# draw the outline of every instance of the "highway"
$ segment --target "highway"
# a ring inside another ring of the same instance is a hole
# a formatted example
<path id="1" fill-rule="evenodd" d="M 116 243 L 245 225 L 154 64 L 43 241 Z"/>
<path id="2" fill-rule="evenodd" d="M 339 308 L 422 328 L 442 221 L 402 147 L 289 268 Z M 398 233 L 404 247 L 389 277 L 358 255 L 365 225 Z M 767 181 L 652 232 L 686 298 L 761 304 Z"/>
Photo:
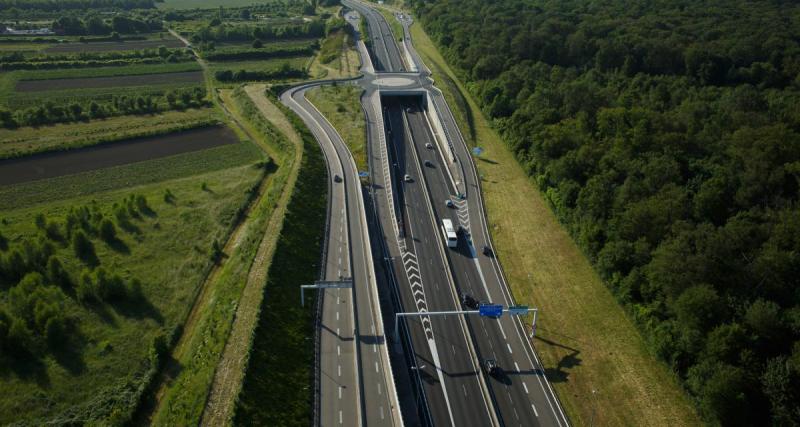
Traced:
<path id="1" fill-rule="evenodd" d="M 343 0 L 342 4 L 359 12 L 362 16 L 366 17 L 370 31 L 372 62 L 375 70 L 381 72 L 397 72 L 406 70 L 401 53 L 388 24 L 380 13 L 368 6 L 358 1 L 347 0 Z"/>
<path id="2" fill-rule="evenodd" d="M 366 216 L 361 187 L 354 161 L 344 142 L 333 127 L 305 97 L 305 92 L 318 84 L 310 84 L 290 89 L 280 99 L 302 118 L 321 145 L 328 165 L 331 184 L 326 261 L 326 280 L 352 279 L 354 288 L 325 290 L 323 305 L 320 344 L 321 361 L 320 388 L 320 425 L 360 425 L 402 425 L 402 421 L 389 360 L 372 263 L 372 251 L 367 233 Z M 334 179 L 338 174 L 341 183 Z"/>
<path id="3" fill-rule="evenodd" d="M 385 210 L 398 214 L 399 232 L 407 231 L 406 239 L 416 260 L 427 260 L 428 268 L 419 266 L 426 306 L 417 309 L 431 311 L 456 309 L 457 295 L 464 292 L 480 301 L 499 303 L 507 306 L 516 305 L 508 290 L 498 261 L 492 256 L 482 255 L 483 246 L 491 248 L 477 176 L 470 154 L 440 92 L 422 78 L 419 83 L 427 89 L 431 105 L 394 98 L 397 104 L 385 102 L 387 150 L 391 159 L 390 182 L 396 190 L 395 200 L 397 207 L 385 206 Z M 482 396 L 479 380 L 471 390 L 463 384 L 462 408 L 455 411 L 450 407 L 451 423 L 458 425 L 480 424 L 479 420 L 490 421 L 493 417 L 474 413 L 474 407 L 494 407 L 497 423 L 504 425 L 533 425 L 560 426 L 569 424 L 527 337 L 529 329 L 516 317 L 504 316 L 497 320 L 477 317 L 466 318 L 471 337 L 459 340 L 456 321 L 430 318 L 437 349 L 450 343 L 454 353 L 440 362 L 441 371 L 450 371 L 449 363 L 456 363 L 455 374 L 467 379 L 469 370 L 481 376 L 480 368 L 469 362 L 468 351 L 456 351 L 454 343 L 473 344 L 479 361 L 494 358 L 505 373 L 497 378 L 484 375 L 492 404 L 479 401 Z M 464 230 L 455 249 L 446 249 L 437 227 L 442 218 L 450 218 Z M 389 45 L 396 45 L 387 25 L 380 14 L 370 12 L 370 31 L 383 33 L 378 38 Z M 428 401 L 434 424 L 446 424 L 436 391 L 426 386 L 424 393 Z M 407 27 L 412 22 L 404 16 L 406 47 L 418 70 L 428 70 L 410 45 Z M 382 51 L 391 57 L 382 61 L 389 64 L 401 62 L 400 48 L 372 49 L 379 58 Z M 436 141 L 430 114 L 436 114 L 445 132 Z M 453 152 L 456 161 L 450 163 L 438 149 L 448 145 Z M 454 387 L 446 379 L 440 388 L 446 400 Z M 465 420 L 455 419 L 464 406 L 473 410 Z M 429 359 L 430 354 L 414 344 L 418 359 Z M 436 247 L 446 252 L 446 259 L 438 265 Z M 414 183 L 404 183 L 401 177 L 407 173 L 413 177 Z M 356 9 L 363 12 L 364 4 L 353 2 Z M 416 306 L 404 300 L 403 309 Z M 408 289 L 416 293 L 415 284 L 409 282 Z M 453 200 L 454 208 L 448 208 L 444 202 Z M 453 196 L 464 192 L 465 201 Z M 424 364 L 424 360 L 417 360 L 416 366 Z M 423 166 L 427 160 L 433 167 Z M 404 265 L 394 271 L 403 271 Z"/>
<path id="4" fill-rule="evenodd" d="M 440 90 L 434 87 L 427 68 L 413 47 L 408 27 L 413 22 L 408 15 L 398 16 L 404 28 L 404 47 L 400 48 L 383 16 L 358 0 L 343 0 L 344 4 L 365 16 L 370 30 L 371 48 L 358 39 L 358 50 L 362 57 L 362 77 L 350 81 L 364 88 L 361 99 L 367 122 L 368 179 L 362 182 L 347 146 L 329 122 L 305 99 L 304 92 L 327 81 L 313 82 L 289 89 L 280 99 L 305 121 L 324 151 L 331 180 L 324 280 L 353 280 L 353 289 L 324 290 L 319 348 L 321 356 L 320 368 L 319 425 L 448 425 L 467 426 L 504 425 L 535 426 L 566 426 L 570 425 L 546 377 L 528 336 L 530 328 L 517 317 L 504 316 L 499 319 L 463 315 L 431 316 L 428 312 L 461 310 L 460 293 L 466 293 L 480 301 L 516 306 L 492 249 L 485 255 L 481 249 L 491 246 L 475 164 Z M 441 233 L 441 219 L 449 218 L 461 228 L 457 248 L 448 248 Z M 402 320 L 397 332 L 392 325 L 395 310 L 423 314 Z M 494 359 L 504 372 L 490 377 L 483 368 L 486 359 Z M 358 18 L 351 13 L 346 19 L 358 31 Z"/>

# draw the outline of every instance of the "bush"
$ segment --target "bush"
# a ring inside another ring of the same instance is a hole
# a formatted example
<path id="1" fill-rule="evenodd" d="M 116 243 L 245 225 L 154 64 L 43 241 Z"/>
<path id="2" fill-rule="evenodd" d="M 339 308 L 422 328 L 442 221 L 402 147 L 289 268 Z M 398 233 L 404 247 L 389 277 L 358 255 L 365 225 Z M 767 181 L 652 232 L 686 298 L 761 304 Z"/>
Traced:
<path id="1" fill-rule="evenodd" d="M 47 277 L 50 282 L 56 285 L 62 286 L 69 283 L 69 276 L 67 272 L 64 268 L 62 262 L 55 256 L 50 256 L 47 263 L 46 269 L 47 273 Z"/>
<path id="2" fill-rule="evenodd" d="M 143 195 L 136 195 L 135 198 L 135 203 L 136 207 L 139 211 L 139 212 L 147 214 L 152 214 L 153 212 L 149 206 L 146 199 Z"/>
<path id="3" fill-rule="evenodd" d="M 97 262 L 97 259 L 94 246 L 82 229 L 74 233 L 72 240 L 72 244 L 75 255 L 86 264 L 93 265 Z"/>
<path id="4" fill-rule="evenodd" d="M 87 269 L 83 269 L 81 273 L 76 291 L 76 295 L 79 302 L 83 303 L 92 302 L 96 300 L 96 292 L 93 278 L 91 272 Z"/>
<path id="5" fill-rule="evenodd" d="M 54 221 L 48 221 L 46 225 L 44 230 L 46 236 L 50 239 L 54 241 L 63 241 L 63 236 L 61 232 L 60 227 L 58 223 Z"/>
<path id="6" fill-rule="evenodd" d="M 104 218 L 101 223 L 99 229 L 99 234 L 102 239 L 107 243 L 113 243 L 117 238 L 117 233 L 116 228 L 113 222 L 109 218 Z"/>

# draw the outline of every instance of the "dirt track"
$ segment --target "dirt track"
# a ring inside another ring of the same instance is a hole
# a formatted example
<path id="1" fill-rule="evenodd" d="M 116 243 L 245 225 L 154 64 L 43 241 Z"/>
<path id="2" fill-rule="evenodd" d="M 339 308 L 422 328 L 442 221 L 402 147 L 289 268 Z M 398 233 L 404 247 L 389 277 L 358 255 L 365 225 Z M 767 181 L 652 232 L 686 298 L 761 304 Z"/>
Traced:
<path id="1" fill-rule="evenodd" d="M 66 151 L 49 153 L 0 161 L 0 185 L 8 185 L 71 174 L 158 158 L 188 152 L 206 149 L 226 144 L 238 143 L 238 139 L 233 131 L 223 126 L 215 126 L 164 135 L 131 140 Z"/>
<path id="2" fill-rule="evenodd" d="M 84 78 L 74 78 L 39 80 L 22 80 L 17 83 L 14 91 L 21 92 L 37 92 L 59 90 L 126 87 L 176 83 L 201 83 L 204 79 L 202 70 L 183 72 L 120 76 Z"/>
<path id="3" fill-rule="evenodd" d="M 66 43 L 55 45 L 44 50 L 45 53 L 67 53 L 90 52 L 103 52 L 154 49 L 164 46 L 170 48 L 175 48 L 184 46 L 182 42 L 172 38 L 161 40 L 143 40 L 137 41 L 115 42 Z"/>

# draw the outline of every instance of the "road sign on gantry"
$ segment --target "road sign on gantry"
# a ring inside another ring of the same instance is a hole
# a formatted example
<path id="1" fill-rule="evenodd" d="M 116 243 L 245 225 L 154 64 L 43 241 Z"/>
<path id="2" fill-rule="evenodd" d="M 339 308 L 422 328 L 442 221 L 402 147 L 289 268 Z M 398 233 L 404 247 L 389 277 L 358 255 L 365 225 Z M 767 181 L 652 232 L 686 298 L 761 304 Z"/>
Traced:
<path id="1" fill-rule="evenodd" d="M 508 309 L 508 313 L 511 315 L 524 315 L 528 313 L 530 308 L 526 305 L 518 305 L 516 306 L 509 306 Z"/>
<path id="2" fill-rule="evenodd" d="M 483 316 L 495 318 L 499 318 L 502 314 L 503 310 L 503 306 L 498 304 L 484 304 L 479 306 L 479 315 Z"/>

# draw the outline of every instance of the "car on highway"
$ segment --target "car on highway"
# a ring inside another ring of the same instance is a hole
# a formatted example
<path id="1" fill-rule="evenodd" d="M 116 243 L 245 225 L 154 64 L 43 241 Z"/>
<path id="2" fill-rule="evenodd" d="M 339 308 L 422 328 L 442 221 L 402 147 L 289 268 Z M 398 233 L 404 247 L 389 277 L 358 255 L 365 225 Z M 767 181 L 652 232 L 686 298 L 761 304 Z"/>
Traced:
<path id="1" fill-rule="evenodd" d="M 406 113 L 411 113 L 412 111 L 413 110 L 409 107 L 408 107 L 405 109 Z"/>
<path id="2" fill-rule="evenodd" d="M 334 177 L 334 181 L 338 183 L 342 182 L 342 177 L 337 174 L 335 174 Z"/>
<path id="3" fill-rule="evenodd" d="M 405 174 L 404 179 L 404 181 L 408 183 L 413 182 L 413 181 L 412 177 L 408 174 Z"/>
<path id="4" fill-rule="evenodd" d="M 488 375 L 497 378 L 502 377 L 503 371 L 501 367 L 497 363 L 495 359 L 486 359 L 484 362 L 484 366 Z"/>
<path id="5" fill-rule="evenodd" d="M 426 148 L 429 149 L 433 149 L 433 147 L 432 143 L 428 142 L 427 144 L 426 142 Z"/>
<path id="6" fill-rule="evenodd" d="M 428 167 L 434 167 L 433 163 L 429 160 L 425 160 L 424 163 L 425 166 Z"/>
<path id="7" fill-rule="evenodd" d="M 454 208 L 455 206 L 454 202 L 452 200 L 448 199 L 446 199 L 445 203 L 446 207 L 450 208 Z"/>
<path id="8" fill-rule="evenodd" d="M 468 308 L 473 310 L 477 310 L 479 307 L 479 301 L 474 298 L 468 294 L 464 293 L 461 294 L 461 299 L 462 305 L 463 305 Z"/>
<path id="9" fill-rule="evenodd" d="M 487 245 L 486 245 L 484 246 L 483 247 L 483 254 L 488 257 L 492 257 L 493 256 L 493 252 L 491 248 Z"/>

